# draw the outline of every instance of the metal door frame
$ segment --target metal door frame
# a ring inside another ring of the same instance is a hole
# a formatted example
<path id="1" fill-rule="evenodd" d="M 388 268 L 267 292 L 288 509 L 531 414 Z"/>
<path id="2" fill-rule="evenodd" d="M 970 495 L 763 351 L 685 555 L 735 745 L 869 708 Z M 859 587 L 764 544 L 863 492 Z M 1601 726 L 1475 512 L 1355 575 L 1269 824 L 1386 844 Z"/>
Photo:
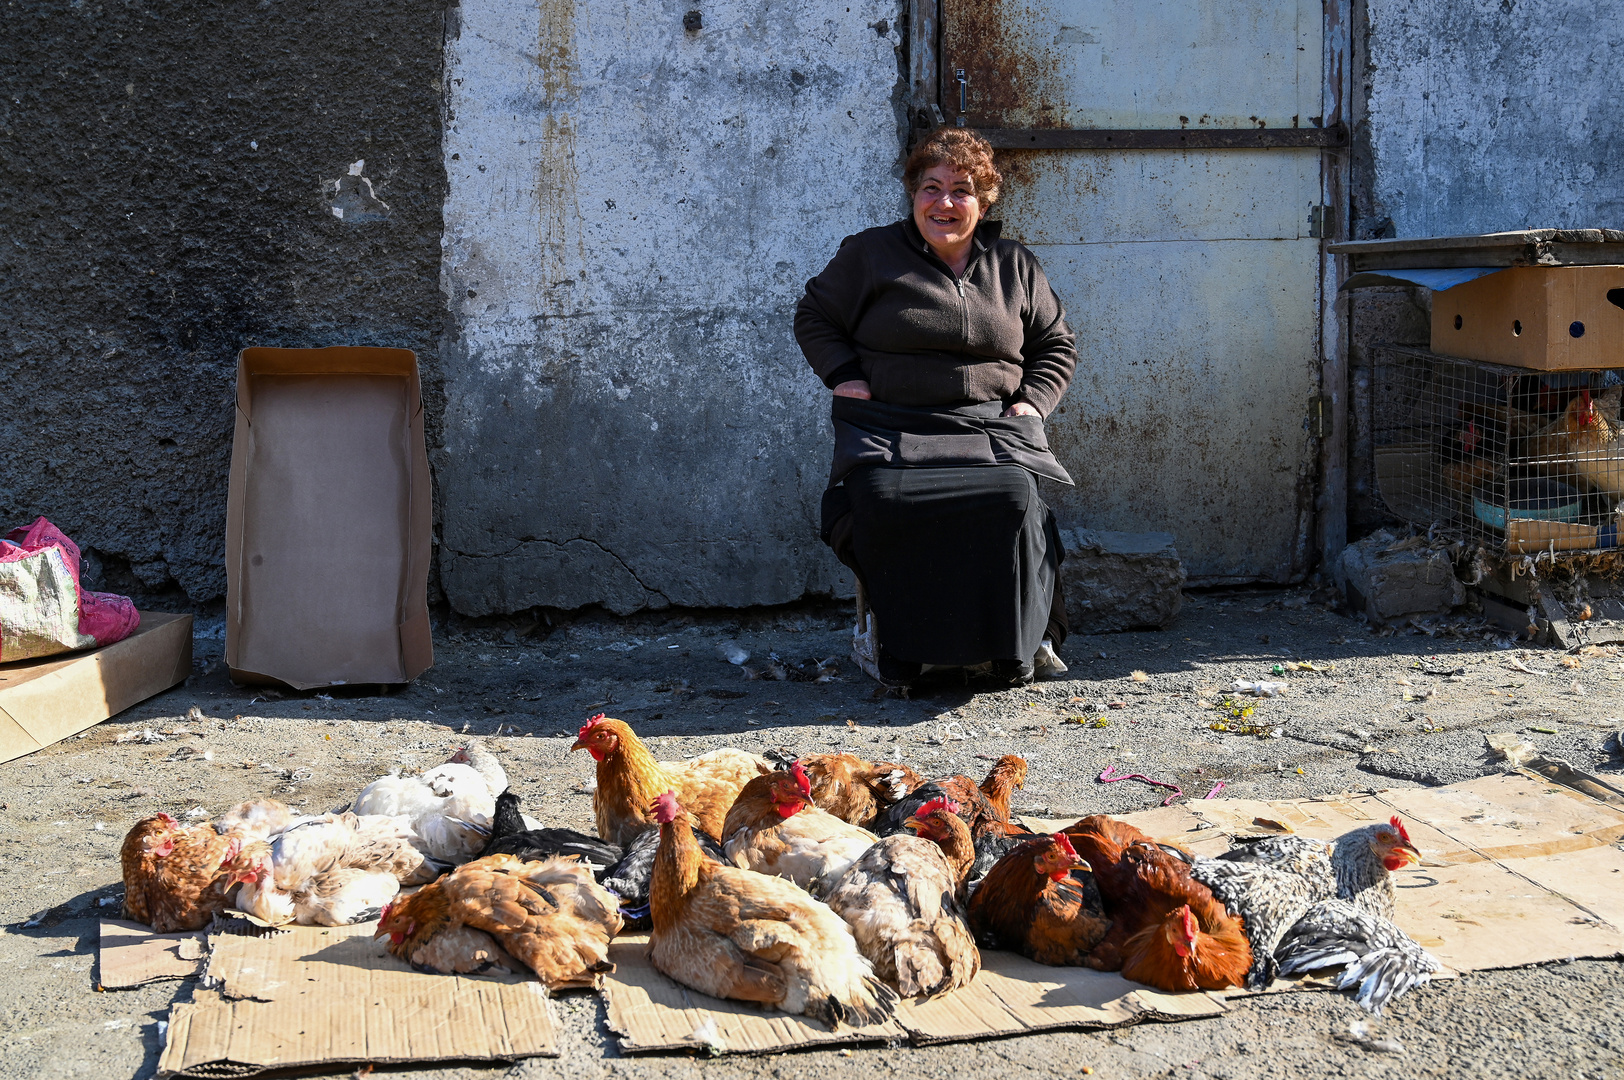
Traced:
<path id="1" fill-rule="evenodd" d="M 1336 291 L 1346 274 L 1346 257 L 1330 253 L 1329 246 L 1345 239 L 1351 212 L 1350 104 L 1353 100 L 1350 70 L 1352 0 L 1322 0 L 1322 126 L 1316 128 L 1195 130 L 1177 129 L 1054 130 L 980 129 L 996 149 L 1215 149 L 1321 147 L 1320 259 L 1315 317 L 1320 365 L 1320 392 L 1307 417 L 1308 432 L 1319 440 L 1317 492 L 1297 540 L 1298 559 L 1307 564 L 1310 547 L 1318 552 L 1322 571 L 1335 564 L 1347 542 L 1348 357 L 1349 299 Z M 910 143 L 919 134 L 947 123 L 941 88 L 940 50 L 943 0 L 908 0 L 908 56 Z M 1306 576 L 1309 566 L 1296 565 L 1292 577 Z"/>

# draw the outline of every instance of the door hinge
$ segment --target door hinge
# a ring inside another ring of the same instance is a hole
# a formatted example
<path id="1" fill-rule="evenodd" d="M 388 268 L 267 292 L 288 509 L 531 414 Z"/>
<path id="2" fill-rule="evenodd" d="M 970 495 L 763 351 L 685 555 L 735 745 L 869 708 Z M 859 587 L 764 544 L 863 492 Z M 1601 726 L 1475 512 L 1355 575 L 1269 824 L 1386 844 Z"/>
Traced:
<path id="1" fill-rule="evenodd" d="M 1309 238 L 1334 238 L 1335 228 L 1335 208 L 1324 204 L 1319 204 L 1311 207 L 1309 217 Z"/>

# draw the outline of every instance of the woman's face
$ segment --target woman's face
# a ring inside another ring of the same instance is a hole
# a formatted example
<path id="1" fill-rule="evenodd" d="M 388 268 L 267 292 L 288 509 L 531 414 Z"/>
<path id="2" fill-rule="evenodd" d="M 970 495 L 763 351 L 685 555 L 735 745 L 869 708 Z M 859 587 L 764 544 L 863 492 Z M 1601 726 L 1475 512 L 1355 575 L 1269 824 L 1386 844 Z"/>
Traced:
<path id="1" fill-rule="evenodd" d="M 981 217 L 981 208 L 969 173 L 947 162 L 930 167 L 922 176 L 913 197 L 914 221 L 926 241 L 935 249 L 958 249 L 968 244 Z"/>

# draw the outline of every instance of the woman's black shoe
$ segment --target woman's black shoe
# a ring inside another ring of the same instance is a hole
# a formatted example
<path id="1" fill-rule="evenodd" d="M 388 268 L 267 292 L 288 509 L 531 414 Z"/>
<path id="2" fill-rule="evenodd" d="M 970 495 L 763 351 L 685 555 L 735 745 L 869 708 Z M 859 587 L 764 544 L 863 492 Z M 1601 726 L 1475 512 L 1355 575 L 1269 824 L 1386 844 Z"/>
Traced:
<path id="1" fill-rule="evenodd" d="M 992 677 L 998 683 L 1012 687 L 1025 686 L 1033 682 L 1035 671 L 1033 662 L 1013 659 L 993 660 L 991 668 Z"/>

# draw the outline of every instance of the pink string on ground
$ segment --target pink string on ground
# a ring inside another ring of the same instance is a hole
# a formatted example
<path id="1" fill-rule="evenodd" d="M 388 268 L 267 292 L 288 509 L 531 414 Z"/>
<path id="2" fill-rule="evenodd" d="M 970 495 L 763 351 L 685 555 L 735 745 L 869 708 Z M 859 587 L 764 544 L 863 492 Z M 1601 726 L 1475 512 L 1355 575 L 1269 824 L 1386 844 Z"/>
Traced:
<path id="1" fill-rule="evenodd" d="M 1204 799 L 1213 799 L 1223 790 L 1227 787 L 1227 781 L 1217 781 L 1205 796 L 1201 797 Z"/>
<path id="2" fill-rule="evenodd" d="M 1133 774 L 1111 775 L 1117 771 L 1114 764 L 1107 767 L 1105 771 L 1100 774 L 1097 780 L 1102 783 L 1111 783 L 1124 780 L 1137 780 L 1155 786 L 1172 790 L 1173 794 L 1168 797 L 1160 804 L 1164 807 L 1183 795 L 1182 789 L 1175 784 L 1156 780 L 1142 774 Z"/>

